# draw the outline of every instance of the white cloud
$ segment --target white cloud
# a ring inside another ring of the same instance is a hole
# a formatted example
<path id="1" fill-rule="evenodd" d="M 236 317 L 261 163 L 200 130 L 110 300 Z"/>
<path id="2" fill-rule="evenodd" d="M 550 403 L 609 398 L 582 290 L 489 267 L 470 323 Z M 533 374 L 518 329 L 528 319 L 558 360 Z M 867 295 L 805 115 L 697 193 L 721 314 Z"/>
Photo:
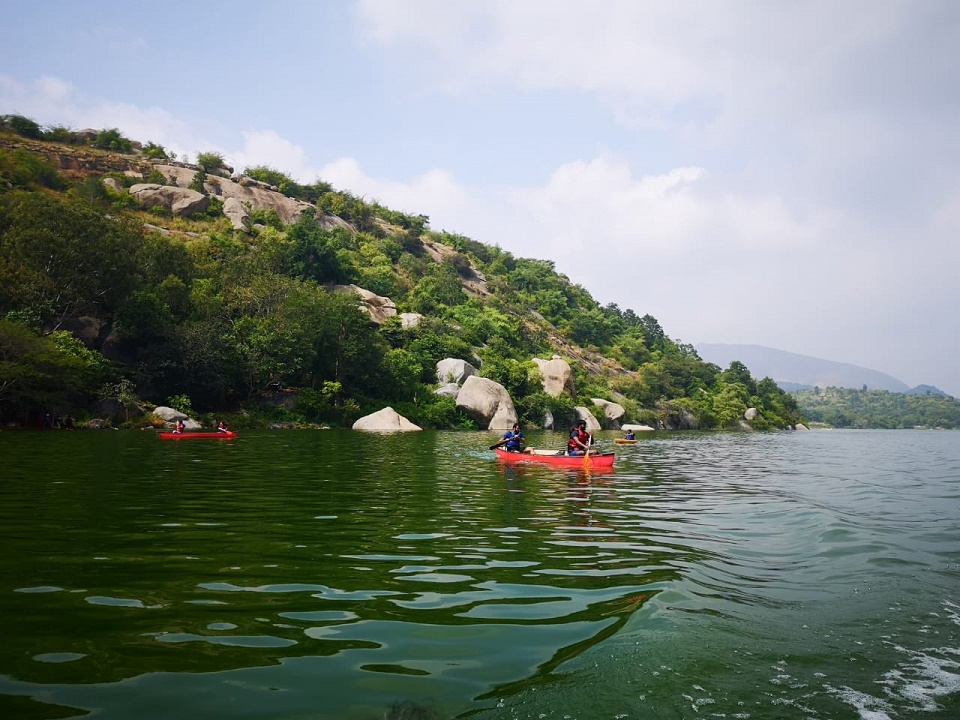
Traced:
<path id="1" fill-rule="evenodd" d="M 439 169 L 431 170 L 406 182 L 377 180 L 367 175 L 354 158 L 343 158 L 323 166 L 320 176 L 337 188 L 345 189 L 369 201 L 375 201 L 397 211 L 428 215 L 432 228 L 440 230 L 446 229 L 456 233 L 458 219 L 467 204 L 466 192 L 456 181 L 450 172 Z"/>
<path id="2" fill-rule="evenodd" d="M 61 125 L 77 130 L 90 128 L 94 129 L 117 128 L 127 137 L 144 142 L 155 142 L 180 155 L 218 148 L 215 144 L 204 141 L 193 126 L 158 107 L 144 108 L 91 95 L 58 78 L 43 77 L 25 84 L 7 76 L 0 76 L 0 108 L 32 118 L 47 126 Z"/>
<path id="3" fill-rule="evenodd" d="M 248 167 L 266 166 L 284 173 L 301 183 L 311 183 L 318 179 L 318 172 L 309 166 L 304 148 L 282 137 L 275 130 L 262 130 L 242 132 L 243 146 L 240 150 L 228 152 L 225 156 L 238 173 Z"/>

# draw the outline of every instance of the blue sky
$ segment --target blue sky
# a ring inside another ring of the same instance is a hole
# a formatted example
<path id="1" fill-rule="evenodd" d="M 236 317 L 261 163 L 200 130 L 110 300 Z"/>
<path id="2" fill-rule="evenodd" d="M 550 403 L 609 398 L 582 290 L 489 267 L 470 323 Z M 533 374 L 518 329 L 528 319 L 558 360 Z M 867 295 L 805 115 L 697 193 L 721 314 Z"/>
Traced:
<path id="1" fill-rule="evenodd" d="M 135 140 L 158 142 L 181 157 L 219 150 L 236 169 L 265 163 L 306 183 L 319 179 L 398 210 L 430 216 L 432 229 L 460 233 L 524 257 L 547 259 L 601 302 L 656 316 L 669 336 L 680 341 L 758 344 L 880 370 L 911 384 L 933 384 L 960 398 L 960 81 L 960 4 L 949 0 L 740 1 L 394 0 L 167 3 L 0 1 L 0 111 L 77 129 L 116 127 Z"/>

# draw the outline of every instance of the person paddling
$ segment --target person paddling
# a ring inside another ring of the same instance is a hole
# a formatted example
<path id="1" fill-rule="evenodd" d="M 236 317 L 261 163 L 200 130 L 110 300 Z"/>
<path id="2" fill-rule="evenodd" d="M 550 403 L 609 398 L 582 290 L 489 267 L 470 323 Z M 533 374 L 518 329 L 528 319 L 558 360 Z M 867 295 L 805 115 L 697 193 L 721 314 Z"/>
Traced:
<path id="1" fill-rule="evenodd" d="M 629 440 L 633 440 L 635 439 L 635 435 L 633 430 L 632 429 L 628 429 L 625 436 L 625 439 Z"/>
<path id="2" fill-rule="evenodd" d="M 589 434 L 586 430 L 586 421 L 581 419 L 574 428 L 571 429 L 567 449 L 568 455 L 584 455 L 588 453 L 591 442 L 591 438 Z"/>
<path id="3" fill-rule="evenodd" d="M 219 420 L 217 428 L 217 432 L 221 433 L 225 433 L 229 432 L 229 430 L 223 420 Z"/>
<path id="4" fill-rule="evenodd" d="M 520 453 L 525 451 L 525 437 L 521 431 L 519 423 L 514 423 L 511 430 L 507 431 L 499 442 L 492 446 L 493 448 L 500 447 L 504 447 L 507 451 Z"/>

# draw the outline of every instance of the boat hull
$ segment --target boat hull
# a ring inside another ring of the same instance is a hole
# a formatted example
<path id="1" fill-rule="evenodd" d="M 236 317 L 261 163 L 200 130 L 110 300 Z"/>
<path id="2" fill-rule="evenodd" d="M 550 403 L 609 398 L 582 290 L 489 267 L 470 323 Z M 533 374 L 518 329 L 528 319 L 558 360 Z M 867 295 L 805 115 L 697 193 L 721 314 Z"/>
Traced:
<path id="1" fill-rule="evenodd" d="M 633 444 L 637 443 L 637 439 L 617 438 L 614 440 L 615 444 Z"/>
<path id="2" fill-rule="evenodd" d="M 531 453 L 515 453 L 496 448 L 495 450 L 498 460 L 509 463 L 533 463 L 550 465 L 562 467 L 612 467 L 615 459 L 615 453 L 591 453 L 589 457 L 567 455 L 566 453 L 558 454 L 554 451 L 535 451 Z"/>
<path id="3" fill-rule="evenodd" d="M 206 439 L 231 439 L 236 437 L 237 433 L 232 430 L 227 432 L 188 432 L 184 433 L 164 432 L 158 433 L 160 439 L 169 440 Z"/>

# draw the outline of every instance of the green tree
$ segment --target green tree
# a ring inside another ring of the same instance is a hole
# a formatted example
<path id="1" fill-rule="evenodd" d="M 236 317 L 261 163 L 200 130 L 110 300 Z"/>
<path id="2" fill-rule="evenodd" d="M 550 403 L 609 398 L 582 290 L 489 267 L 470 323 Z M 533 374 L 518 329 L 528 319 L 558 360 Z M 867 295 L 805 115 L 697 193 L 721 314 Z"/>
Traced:
<path id="1" fill-rule="evenodd" d="M 0 318 L 0 417 L 7 418 L 28 414 L 33 407 L 42 409 L 69 404 L 70 398 L 90 392 L 105 370 L 105 362 L 100 354 L 89 350 L 67 333 L 59 332 L 44 337 L 24 325 Z"/>
<path id="2" fill-rule="evenodd" d="M 83 201 L 65 201 L 44 194 L 14 192 L 0 197 L 0 311 L 32 310 L 47 323 L 55 327 L 67 317 L 87 314 L 111 317 L 135 284 L 135 259 L 138 242 L 137 228 L 123 221 L 109 218 Z"/>

